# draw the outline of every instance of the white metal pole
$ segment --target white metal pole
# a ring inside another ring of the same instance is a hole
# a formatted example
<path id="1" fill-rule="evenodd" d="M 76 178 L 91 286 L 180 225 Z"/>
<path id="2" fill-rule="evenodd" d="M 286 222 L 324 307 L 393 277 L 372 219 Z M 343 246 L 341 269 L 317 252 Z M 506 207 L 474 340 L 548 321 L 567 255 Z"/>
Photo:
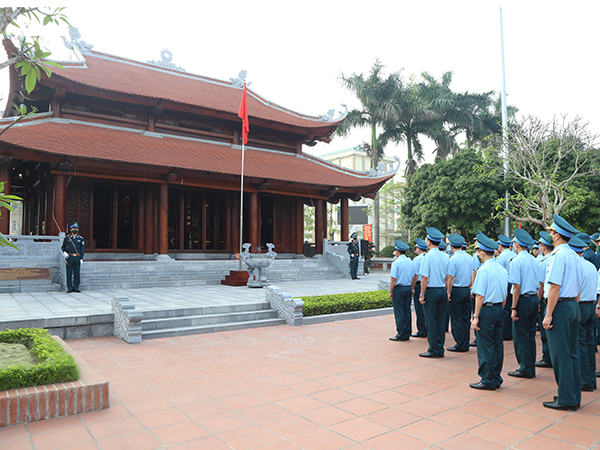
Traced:
<path id="1" fill-rule="evenodd" d="M 243 136 L 242 138 L 242 152 L 241 175 L 240 200 L 240 220 L 239 243 L 239 271 L 243 270 L 242 269 L 242 260 L 241 256 L 242 250 L 243 228 L 243 206 L 244 208 L 243 199 L 244 173 L 244 166 L 245 146 Z"/>
<path id="2" fill-rule="evenodd" d="M 502 73 L 502 124 L 503 146 L 504 168 L 504 179 L 506 183 L 507 173 L 509 169 L 508 157 L 507 134 L 508 133 L 507 126 L 507 109 L 506 88 L 505 65 L 504 49 L 503 30 L 502 8 L 500 6 L 500 21 L 501 43 Z M 506 236 L 510 236 L 510 218 L 505 214 L 504 225 L 504 233 Z M 509 207 L 509 198 L 508 187 L 506 187 L 505 196 L 505 210 L 508 211 Z"/>

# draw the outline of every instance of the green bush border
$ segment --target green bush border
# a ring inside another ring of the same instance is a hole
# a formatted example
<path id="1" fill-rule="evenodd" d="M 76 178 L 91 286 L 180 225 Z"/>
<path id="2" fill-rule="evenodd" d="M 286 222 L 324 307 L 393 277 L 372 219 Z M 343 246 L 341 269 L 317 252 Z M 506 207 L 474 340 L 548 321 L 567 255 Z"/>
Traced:
<path id="1" fill-rule="evenodd" d="M 304 304 L 302 311 L 304 317 L 364 310 L 387 308 L 392 306 L 392 301 L 389 297 L 389 292 L 384 290 L 360 292 L 353 293 L 336 294 L 302 297 Z"/>
<path id="2" fill-rule="evenodd" d="M 52 338 L 46 329 L 36 328 L 21 329 L 0 331 L 0 342 L 7 343 L 17 343 L 25 345 L 39 362 L 35 365 L 27 367 L 21 366 L 14 366 L 0 371 L 0 391 L 25 387 L 43 385 L 77 380 L 79 376 L 79 371 L 76 363 L 72 355 L 66 352 L 62 346 Z"/>

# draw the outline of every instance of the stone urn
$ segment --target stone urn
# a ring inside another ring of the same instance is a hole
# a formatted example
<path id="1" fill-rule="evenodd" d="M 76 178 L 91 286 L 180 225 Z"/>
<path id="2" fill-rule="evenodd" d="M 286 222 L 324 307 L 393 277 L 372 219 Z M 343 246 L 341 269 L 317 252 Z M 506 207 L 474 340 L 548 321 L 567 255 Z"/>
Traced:
<path id="1" fill-rule="evenodd" d="M 273 243 L 266 244 L 269 250 L 267 253 L 256 254 L 252 254 L 248 251 L 251 245 L 250 243 L 246 243 L 242 246 L 244 250 L 240 255 L 242 259 L 248 267 L 248 271 L 250 275 L 247 285 L 248 287 L 259 288 L 270 285 L 266 277 L 268 267 L 271 265 L 277 254 L 277 253 L 273 251 L 274 245 Z"/>

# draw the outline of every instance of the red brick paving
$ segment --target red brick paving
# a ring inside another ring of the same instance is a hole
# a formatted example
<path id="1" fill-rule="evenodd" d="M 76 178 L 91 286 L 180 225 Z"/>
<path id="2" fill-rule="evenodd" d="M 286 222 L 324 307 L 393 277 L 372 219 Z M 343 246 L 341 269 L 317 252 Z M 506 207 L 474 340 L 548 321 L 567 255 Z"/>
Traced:
<path id="1" fill-rule="evenodd" d="M 499 392 L 473 391 L 467 384 L 478 380 L 475 350 L 464 354 L 447 353 L 444 359 L 428 360 L 417 357 L 427 346 L 425 339 L 412 339 L 408 342 L 392 342 L 387 339 L 393 334 L 393 316 L 385 316 L 298 327 L 283 326 L 145 341 L 137 345 L 128 345 L 115 338 L 96 338 L 68 341 L 69 345 L 111 383 L 111 409 L 0 429 L 0 450 L 174 449 L 249 450 L 436 449 L 573 449 L 592 448 L 600 446 L 600 391 L 582 393 L 582 409 L 576 413 L 544 409 L 541 403 L 557 393 L 552 370 L 539 369 L 536 379 L 519 380 L 508 377 Z M 506 342 L 504 373 L 517 367 L 510 342 Z"/>

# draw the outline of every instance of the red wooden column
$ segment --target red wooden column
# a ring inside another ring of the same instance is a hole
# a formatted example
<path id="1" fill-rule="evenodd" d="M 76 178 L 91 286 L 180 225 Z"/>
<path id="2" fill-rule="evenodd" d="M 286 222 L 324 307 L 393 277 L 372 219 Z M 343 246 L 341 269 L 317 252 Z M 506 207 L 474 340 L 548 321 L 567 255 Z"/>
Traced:
<path id="1" fill-rule="evenodd" d="M 144 255 L 152 255 L 154 250 L 154 193 L 155 189 L 153 184 L 147 184 L 144 189 L 144 229 Z"/>
<path id="2" fill-rule="evenodd" d="M 315 202 L 315 254 L 323 254 L 323 247 L 324 229 L 323 224 L 324 216 L 323 212 L 324 200 L 318 199 Z"/>
<path id="3" fill-rule="evenodd" d="M 54 176 L 54 193 L 53 197 L 54 215 L 52 222 L 52 235 L 58 235 L 59 231 L 67 233 L 66 226 L 66 175 L 58 174 Z"/>
<path id="4" fill-rule="evenodd" d="M 159 185 L 158 219 L 158 252 L 159 256 L 168 254 L 168 185 L 165 183 Z"/>
<path id="5" fill-rule="evenodd" d="M 10 194 L 11 186 L 11 164 L 0 164 L 0 182 L 4 182 L 4 186 L 3 193 L 7 195 Z M 10 211 L 6 209 L 2 208 L 2 211 L 0 211 L 0 232 L 5 235 L 9 235 L 10 223 Z"/>
<path id="6" fill-rule="evenodd" d="M 296 198 L 296 225 L 295 229 L 296 237 L 295 235 L 296 249 L 296 253 L 300 255 L 304 253 L 304 204 L 301 198 Z"/>
<path id="7" fill-rule="evenodd" d="M 251 242 L 250 253 L 255 252 L 255 249 L 260 246 L 260 222 L 258 202 L 258 193 L 250 193 L 249 198 L 249 203 L 250 209 L 249 213 L 250 244 Z"/>
<path id="8" fill-rule="evenodd" d="M 341 241 L 349 241 L 349 216 L 348 197 L 342 197 L 341 200 L 340 222 L 341 232 Z"/>

